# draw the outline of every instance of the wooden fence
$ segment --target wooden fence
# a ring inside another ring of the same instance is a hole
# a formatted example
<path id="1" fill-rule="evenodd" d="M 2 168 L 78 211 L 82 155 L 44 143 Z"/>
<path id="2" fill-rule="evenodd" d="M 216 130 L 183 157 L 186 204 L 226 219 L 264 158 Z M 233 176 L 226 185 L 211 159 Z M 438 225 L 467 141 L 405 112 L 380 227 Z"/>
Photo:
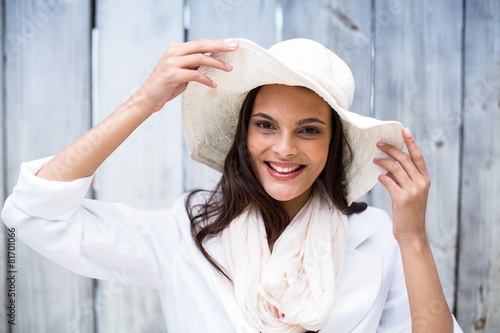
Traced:
<path id="1" fill-rule="evenodd" d="M 353 111 L 385 119 L 397 119 L 413 130 L 424 152 L 433 181 L 428 208 L 428 231 L 447 299 L 465 332 L 500 332 L 500 185 L 500 140 L 495 138 L 500 129 L 500 1 L 494 0 L 335 0 L 136 0 L 2 0 L 0 8 L 3 64 L 0 68 L 0 100 L 2 133 L 0 137 L 2 202 L 15 184 L 20 162 L 54 154 L 112 111 L 138 88 L 171 42 L 204 38 L 246 37 L 266 47 L 281 39 L 304 37 L 315 39 L 336 52 L 351 66 L 357 83 Z M 0 229 L 3 244 L 0 248 L 0 284 L 5 306 L 0 308 L 0 332 L 26 333 L 107 332 L 166 332 L 158 296 L 152 290 L 121 285 L 120 280 L 105 282 L 80 277 L 53 264 L 19 242 L 15 242 L 15 273 L 10 273 L 8 244 L 14 242 L 4 227 Z M 98 171 L 91 195 L 102 200 L 123 202 L 139 208 L 166 208 L 184 191 L 193 187 L 211 187 L 217 179 L 217 174 L 190 160 L 182 132 L 179 98 L 141 127 Z M 388 196 L 377 186 L 366 198 L 374 205 L 391 210 Z M 15 302 L 15 326 L 9 323 L 14 311 L 8 307 L 13 298 Z M 8 296 L 13 287 L 16 296 Z"/>

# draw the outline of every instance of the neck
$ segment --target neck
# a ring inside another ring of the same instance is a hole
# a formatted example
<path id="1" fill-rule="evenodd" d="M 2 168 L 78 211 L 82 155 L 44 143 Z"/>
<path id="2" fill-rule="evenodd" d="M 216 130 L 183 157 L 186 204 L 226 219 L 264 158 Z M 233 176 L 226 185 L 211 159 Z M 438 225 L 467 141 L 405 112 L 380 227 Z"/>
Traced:
<path id="1" fill-rule="evenodd" d="M 311 187 L 303 193 L 298 196 L 297 197 L 287 201 L 279 201 L 280 206 L 286 211 L 291 221 L 305 204 L 306 204 L 310 197 L 312 193 L 312 187 Z"/>

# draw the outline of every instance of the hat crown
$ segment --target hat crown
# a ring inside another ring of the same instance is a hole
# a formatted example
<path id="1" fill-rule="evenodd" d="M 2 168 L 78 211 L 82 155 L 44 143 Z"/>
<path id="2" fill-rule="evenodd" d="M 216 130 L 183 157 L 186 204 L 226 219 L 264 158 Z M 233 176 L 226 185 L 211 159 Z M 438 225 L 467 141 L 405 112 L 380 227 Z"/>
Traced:
<path id="1" fill-rule="evenodd" d="M 321 44 L 312 40 L 300 38 L 296 38 L 280 42 L 274 45 L 268 50 L 270 54 L 294 71 L 312 79 L 318 83 L 330 94 L 334 97 L 338 105 L 343 108 L 349 110 L 352 102 L 355 86 L 354 79 L 351 70 L 343 60 L 330 50 Z"/>

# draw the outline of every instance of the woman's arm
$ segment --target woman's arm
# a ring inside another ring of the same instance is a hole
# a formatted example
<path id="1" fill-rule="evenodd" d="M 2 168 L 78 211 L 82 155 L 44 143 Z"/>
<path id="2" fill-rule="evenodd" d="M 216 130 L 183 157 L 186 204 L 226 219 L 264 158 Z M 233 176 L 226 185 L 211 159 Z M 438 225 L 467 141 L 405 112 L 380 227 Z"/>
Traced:
<path id="1" fill-rule="evenodd" d="M 389 155 L 393 160 L 383 158 L 375 160 L 374 163 L 381 166 L 387 170 L 387 174 L 381 175 L 378 179 L 388 191 L 392 199 L 393 217 L 393 233 L 400 246 L 412 320 L 412 332 L 453 332 L 453 320 L 442 289 L 425 228 L 425 218 L 426 206 L 430 181 L 422 154 L 412 134 L 408 129 L 404 129 L 402 134 L 409 152 L 409 155 L 388 144 L 379 143 L 378 147 Z"/>
<path id="2" fill-rule="evenodd" d="M 196 81 L 215 89 L 216 84 L 208 77 L 196 71 L 199 66 L 207 66 L 230 72 L 232 67 L 218 60 L 207 56 L 203 53 L 222 52 L 228 52 L 237 49 L 237 45 L 233 42 L 225 40 L 199 40 L 185 43 L 171 44 L 141 88 L 122 105 L 96 126 L 61 151 L 43 167 L 38 171 L 37 176 L 49 180 L 68 181 L 89 176 L 94 173 L 109 155 L 141 124 L 154 113 L 158 111 L 169 101 L 182 93 L 189 81 Z"/>

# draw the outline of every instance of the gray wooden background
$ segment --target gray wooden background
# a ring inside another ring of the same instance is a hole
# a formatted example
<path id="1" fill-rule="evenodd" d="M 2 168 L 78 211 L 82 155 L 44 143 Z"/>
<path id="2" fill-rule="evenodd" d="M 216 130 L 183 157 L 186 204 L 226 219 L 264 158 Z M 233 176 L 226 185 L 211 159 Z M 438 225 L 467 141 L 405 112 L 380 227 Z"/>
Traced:
<path id="1" fill-rule="evenodd" d="M 4 0 L 0 2 L 0 49 L 4 62 L 0 69 L 0 100 L 2 133 L 0 137 L 2 202 L 15 184 L 20 162 L 54 154 L 112 111 L 138 88 L 170 43 L 201 38 L 247 37 L 266 47 L 282 39 L 304 36 L 319 41 L 339 54 L 352 68 L 357 84 L 353 111 L 383 119 L 397 119 L 413 130 L 424 152 L 433 182 L 429 200 L 428 231 L 448 302 L 465 332 L 500 332 L 500 139 L 500 1 L 496 0 L 306 0 Z M 158 297 L 153 290 L 122 285 L 119 280 L 104 282 L 80 277 L 57 266 L 16 241 L 16 326 L 8 324 L 6 306 L 0 307 L 0 332 L 31 333 L 103 332 L 107 333 L 166 332 Z M 140 208 L 167 208 L 182 192 L 196 186 L 211 187 L 219 175 L 190 160 L 182 132 L 179 98 L 141 127 L 99 170 L 91 195 L 103 200 L 124 202 Z M 7 306 L 7 231 L 0 227 L 0 272 L 1 296 Z M 374 205 L 390 209 L 388 196 L 377 186 L 366 198 Z"/>

